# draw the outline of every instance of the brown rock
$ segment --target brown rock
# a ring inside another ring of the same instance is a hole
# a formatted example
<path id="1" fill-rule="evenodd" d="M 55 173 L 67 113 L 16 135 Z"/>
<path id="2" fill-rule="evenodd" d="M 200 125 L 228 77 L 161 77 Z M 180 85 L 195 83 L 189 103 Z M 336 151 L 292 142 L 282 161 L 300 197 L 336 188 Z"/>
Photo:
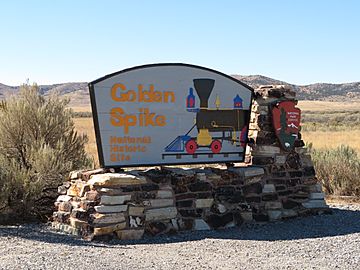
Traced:
<path id="1" fill-rule="evenodd" d="M 100 195 L 97 191 L 93 190 L 86 192 L 85 195 L 85 199 L 89 201 L 98 201 L 100 199 Z"/>
<path id="2" fill-rule="evenodd" d="M 116 233 L 119 239 L 124 240 L 137 240 L 142 238 L 144 233 L 144 229 L 128 229 L 124 230 L 120 230 L 116 231 Z"/>
<path id="3" fill-rule="evenodd" d="M 111 234 L 116 231 L 121 230 L 126 228 L 126 222 L 125 222 L 111 226 L 102 227 L 98 228 L 94 228 L 94 235 L 97 236 L 102 235 Z"/>
<path id="4" fill-rule="evenodd" d="M 79 228 L 78 229 L 82 228 L 82 227 L 87 225 L 87 222 L 82 220 L 77 219 L 72 217 L 69 218 L 70 224 L 71 226 L 75 228 Z"/>
<path id="5" fill-rule="evenodd" d="M 66 212 L 71 212 L 72 206 L 71 202 L 67 201 L 65 202 L 60 202 L 59 206 L 58 207 L 59 211 Z"/>

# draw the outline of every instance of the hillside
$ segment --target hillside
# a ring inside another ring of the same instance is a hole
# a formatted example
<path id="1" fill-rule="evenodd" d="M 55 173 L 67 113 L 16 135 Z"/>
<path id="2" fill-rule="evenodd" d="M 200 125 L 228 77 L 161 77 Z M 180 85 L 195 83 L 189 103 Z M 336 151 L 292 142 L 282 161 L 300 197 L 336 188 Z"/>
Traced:
<path id="1" fill-rule="evenodd" d="M 239 75 L 231 75 L 235 78 L 255 88 L 261 85 L 275 84 L 274 85 L 280 84 L 291 85 L 295 89 L 300 100 L 315 100 L 338 101 L 345 101 L 360 100 L 360 82 L 347 83 L 339 84 L 319 83 L 307 85 L 296 85 L 259 75 L 251 75 L 247 76 Z M 83 82 L 75 82 L 73 83 L 65 83 L 49 85 L 40 85 L 41 92 L 46 96 L 53 93 L 57 93 L 62 96 L 71 98 L 71 105 L 75 106 L 82 105 L 87 105 L 90 103 L 87 83 Z M 10 95 L 18 92 L 19 88 L 18 86 L 8 86 L 0 83 L 0 100 Z"/>
<path id="2" fill-rule="evenodd" d="M 75 82 L 73 83 L 67 83 L 48 85 L 40 85 L 40 90 L 43 95 L 59 94 L 61 96 L 70 98 L 72 106 L 78 106 L 89 105 L 90 103 L 88 87 L 86 82 Z M 0 100 L 12 94 L 16 94 L 19 90 L 20 86 L 8 86 L 0 83 Z"/>
<path id="3" fill-rule="evenodd" d="M 283 84 L 293 86 L 297 93 L 297 97 L 301 100 L 315 100 L 338 101 L 348 101 L 356 99 L 360 100 L 360 82 L 346 83 L 339 84 L 319 83 L 312 84 L 308 85 L 297 85 L 259 75 L 251 75 L 247 76 L 237 75 L 231 75 L 241 81 L 255 88 L 260 85 L 271 84 Z"/>

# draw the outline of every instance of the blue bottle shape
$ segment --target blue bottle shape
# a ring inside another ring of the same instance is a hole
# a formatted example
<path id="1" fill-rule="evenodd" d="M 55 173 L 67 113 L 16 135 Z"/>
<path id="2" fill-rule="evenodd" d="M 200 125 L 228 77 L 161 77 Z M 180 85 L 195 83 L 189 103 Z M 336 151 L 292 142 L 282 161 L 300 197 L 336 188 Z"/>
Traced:
<path id="1" fill-rule="evenodd" d="M 189 90 L 189 95 L 187 97 L 186 102 L 186 106 L 188 109 L 191 108 L 195 108 L 195 95 L 193 93 L 193 88 L 190 87 Z"/>
<path id="2" fill-rule="evenodd" d="M 243 108 L 243 101 L 241 97 L 237 94 L 235 98 L 233 99 L 234 103 L 234 108 Z"/>

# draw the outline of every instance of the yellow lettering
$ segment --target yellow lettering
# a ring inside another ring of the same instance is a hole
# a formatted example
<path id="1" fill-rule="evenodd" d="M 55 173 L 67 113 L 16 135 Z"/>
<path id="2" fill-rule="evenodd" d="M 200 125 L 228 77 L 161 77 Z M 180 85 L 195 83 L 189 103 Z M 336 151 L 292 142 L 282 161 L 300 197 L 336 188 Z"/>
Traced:
<path id="1" fill-rule="evenodd" d="M 169 102 L 169 98 L 170 96 L 171 103 L 175 103 L 175 97 L 174 92 L 170 91 L 165 91 L 164 94 L 164 102 L 167 103 Z"/>
<path id="2" fill-rule="evenodd" d="M 123 120 L 122 114 L 124 114 L 124 112 L 122 108 L 118 107 L 114 108 L 112 108 L 110 112 L 110 121 L 113 126 L 123 126 L 124 123 Z"/>
<path id="3" fill-rule="evenodd" d="M 125 116 L 124 111 L 122 108 L 116 107 L 118 108 L 112 108 L 110 112 L 110 121 L 113 126 L 124 126 L 124 133 L 127 134 L 128 134 L 130 125 L 131 126 L 135 126 L 137 121 L 137 119 L 136 115 L 126 115 Z"/>
<path id="4" fill-rule="evenodd" d="M 125 91 L 126 89 L 125 85 L 121 84 L 122 83 L 117 83 L 116 85 L 115 83 L 111 89 L 111 96 L 113 100 L 117 102 L 121 102 L 125 101 L 123 96 L 120 92 L 120 96 L 117 95 L 119 91 L 119 89 Z"/>
<path id="5" fill-rule="evenodd" d="M 157 126 L 165 126 L 166 124 L 166 117 L 163 115 L 159 115 L 155 118 L 155 122 Z"/>

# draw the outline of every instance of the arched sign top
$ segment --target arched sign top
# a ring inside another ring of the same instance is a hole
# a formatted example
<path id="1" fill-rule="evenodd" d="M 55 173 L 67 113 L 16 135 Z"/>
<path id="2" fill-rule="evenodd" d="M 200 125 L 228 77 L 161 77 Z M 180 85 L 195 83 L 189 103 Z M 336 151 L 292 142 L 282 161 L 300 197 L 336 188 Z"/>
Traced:
<path id="1" fill-rule="evenodd" d="M 176 63 L 141 65 L 108 75 L 89 83 L 90 93 L 100 165 L 106 167 L 144 166 L 182 164 L 242 162 L 244 158 L 253 89 L 249 86 L 232 77 L 217 71 L 203 67 L 193 65 Z"/>
<path id="2" fill-rule="evenodd" d="M 254 89 L 248 85 L 240 81 L 235 78 L 228 75 L 219 71 L 212 69 L 196 65 L 183 63 L 158 63 L 156 64 L 147 64 L 133 67 L 121 70 L 104 76 L 93 81 L 89 83 L 89 85 L 93 85 L 97 83 L 105 80 L 112 77 L 120 74 L 138 69 L 150 68 L 152 67 L 173 66 L 180 66 L 193 68 L 207 70 L 207 71 L 216 73 L 222 76 L 226 77 L 231 80 L 233 80 L 238 83 L 247 88 L 252 92 L 254 92 Z"/>

